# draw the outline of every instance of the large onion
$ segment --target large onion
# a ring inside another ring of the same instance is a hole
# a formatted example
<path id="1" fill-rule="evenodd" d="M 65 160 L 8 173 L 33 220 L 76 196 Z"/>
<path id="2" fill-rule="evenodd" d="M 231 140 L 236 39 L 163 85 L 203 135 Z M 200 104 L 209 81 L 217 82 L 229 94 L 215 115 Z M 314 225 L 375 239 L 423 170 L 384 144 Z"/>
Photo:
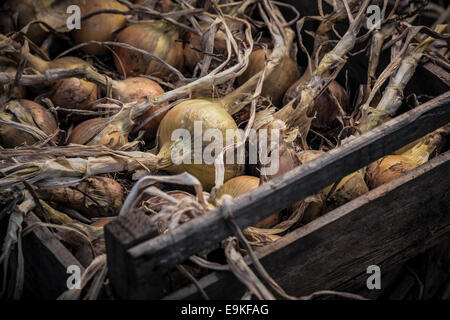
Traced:
<path id="1" fill-rule="evenodd" d="M 146 51 L 158 57 L 179 70 L 181 70 L 184 64 L 183 49 L 182 43 L 178 41 L 179 35 L 178 30 L 172 25 L 162 20 L 152 21 L 130 25 L 118 34 L 116 41 L 127 44 Z M 115 51 L 117 55 L 114 59 L 117 70 L 121 73 L 127 76 L 145 74 L 166 78 L 171 72 L 163 65 L 135 51 L 120 47 L 116 47 Z"/>
<path id="2" fill-rule="evenodd" d="M 280 63 L 272 73 L 265 79 L 261 95 L 272 99 L 273 104 L 278 107 L 281 107 L 283 97 L 286 91 L 300 76 L 300 71 L 297 63 L 291 58 L 287 56 L 283 56 Z M 265 52 L 263 49 L 256 50 L 250 55 L 248 67 L 244 73 L 238 78 L 238 83 L 242 84 L 249 80 L 253 76 L 262 70 L 263 70 L 265 63 Z M 268 53 L 270 56 L 270 49 Z"/>
<path id="3" fill-rule="evenodd" d="M 41 189 L 38 191 L 40 196 L 45 200 L 54 202 L 77 211 L 89 218 L 114 216 L 118 214 L 122 206 L 124 199 L 124 191 L 120 184 L 114 180 L 106 177 L 92 177 L 84 180 L 75 187 L 69 187 L 53 189 Z"/>
<path id="4" fill-rule="evenodd" d="M 248 192 L 257 188 L 260 184 L 260 179 L 256 177 L 243 175 L 243 176 L 236 177 L 228 181 L 222 186 L 217 195 L 217 202 L 221 205 L 222 198 L 225 194 L 229 195 L 233 198 L 236 198 Z M 254 227 L 261 228 L 270 228 L 274 226 L 279 223 L 281 214 L 277 213 L 257 223 Z"/>
<path id="5" fill-rule="evenodd" d="M 119 14 L 108 14 L 98 14 L 82 21 L 80 29 L 75 29 L 72 33 L 74 40 L 78 43 L 82 43 L 94 40 L 97 41 L 111 41 L 115 38 L 113 32 L 124 26 L 126 23 L 125 15 Z M 127 11 L 128 8 L 115 0 L 80 0 L 80 7 L 82 16 L 95 12 L 95 11 L 108 10 Z M 95 55 L 105 54 L 109 51 L 104 47 L 96 44 L 82 47 L 82 50 L 87 53 Z"/>
<path id="6" fill-rule="evenodd" d="M 29 100 L 20 99 L 18 100 L 12 100 L 5 105 L 0 110 L 0 119 L 37 128 L 46 135 L 54 134 L 58 128 L 56 121 L 51 113 L 41 105 Z M 13 148 L 23 144 L 31 145 L 39 141 L 38 138 L 30 133 L 18 128 L 5 124 L 0 123 L 0 144 L 4 147 L 9 148 Z M 56 135 L 52 140 L 57 141 Z"/>

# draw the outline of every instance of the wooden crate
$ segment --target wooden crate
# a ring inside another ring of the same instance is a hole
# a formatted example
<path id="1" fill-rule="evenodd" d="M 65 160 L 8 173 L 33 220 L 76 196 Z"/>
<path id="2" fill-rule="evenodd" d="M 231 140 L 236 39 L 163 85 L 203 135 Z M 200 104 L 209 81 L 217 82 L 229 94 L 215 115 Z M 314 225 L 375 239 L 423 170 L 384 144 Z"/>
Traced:
<path id="1" fill-rule="evenodd" d="M 369 192 L 310 223 L 291 232 L 279 240 L 257 251 L 257 255 L 271 276 L 291 295 L 306 295 L 318 290 L 355 287 L 349 284 L 366 284 L 366 268 L 373 264 L 379 265 L 383 271 L 387 271 L 438 243 L 450 239 L 450 151 L 436 157 L 427 163 L 391 182 Z M 345 145 L 328 152 L 314 161 L 303 165 L 243 196 L 233 203 L 232 211 L 237 224 L 243 229 L 298 201 L 353 172 L 450 122 L 450 75 L 438 67 L 429 64 L 419 68 L 409 86 L 420 93 L 441 94 L 435 98 L 391 120 Z M 194 219 L 163 235 L 158 236 L 145 215 L 125 215 L 108 224 L 105 230 L 109 275 L 116 294 L 121 298 L 144 299 L 157 299 L 165 297 L 171 299 L 201 298 L 193 285 L 172 293 L 164 292 L 162 281 L 165 272 L 201 250 L 209 247 L 233 234 L 223 217 L 222 209 L 218 208 L 204 216 Z M 209 296 L 216 299 L 241 297 L 245 287 L 229 272 L 214 272 L 199 280 Z"/>

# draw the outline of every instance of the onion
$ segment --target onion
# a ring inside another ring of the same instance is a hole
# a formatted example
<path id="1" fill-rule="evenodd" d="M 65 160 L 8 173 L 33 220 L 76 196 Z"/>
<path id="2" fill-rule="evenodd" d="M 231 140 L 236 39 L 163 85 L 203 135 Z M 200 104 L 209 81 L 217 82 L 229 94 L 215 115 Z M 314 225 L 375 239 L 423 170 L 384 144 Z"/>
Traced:
<path id="1" fill-rule="evenodd" d="M 170 0 L 158 0 L 156 4 L 154 6 L 155 9 L 162 13 L 166 13 L 170 12 L 175 8 L 175 4 Z M 152 3 L 156 2 L 152 0 L 136 0 L 135 3 L 135 4 L 140 5 L 145 5 L 146 2 Z"/>
<path id="2" fill-rule="evenodd" d="M 213 164 L 195 164 L 193 160 L 193 153 L 191 164 L 185 164 L 173 165 L 171 156 L 173 148 L 179 146 L 183 143 L 187 143 L 186 147 L 190 150 L 194 150 L 193 146 L 194 130 L 194 122 L 199 120 L 202 124 L 202 128 L 203 132 L 209 129 L 216 129 L 221 132 L 224 143 L 226 142 L 226 130 L 237 130 L 237 126 L 230 114 L 226 110 L 221 102 L 204 99 L 192 99 L 180 103 L 171 109 L 166 115 L 161 122 L 158 130 L 159 162 L 163 164 L 165 170 L 171 173 L 176 174 L 187 172 L 199 179 L 205 189 L 209 189 L 213 187 L 215 183 L 215 168 Z M 182 128 L 188 130 L 192 138 L 192 142 L 171 141 L 171 136 L 174 130 Z M 242 172 L 242 166 L 237 164 L 226 164 L 224 176 L 226 181 Z M 212 142 L 203 142 L 202 146 L 202 150 Z M 240 139 L 240 135 L 236 138 Z"/>
<path id="3" fill-rule="evenodd" d="M 116 41 L 128 44 L 132 46 L 146 51 L 158 57 L 177 69 L 181 70 L 184 64 L 183 51 L 182 43 L 178 41 L 179 34 L 177 29 L 172 25 L 162 20 L 155 20 L 147 22 L 131 25 L 120 32 L 117 37 Z M 157 76 L 162 78 L 166 78 L 172 73 L 165 66 L 135 51 L 120 47 L 116 47 L 115 51 L 118 56 L 114 56 L 114 60 L 117 70 L 122 74 L 127 76 L 143 74 Z"/>
<path id="4" fill-rule="evenodd" d="M 360 171 L 356 171 L 342 178 L 332 192 L 333 184 L 321 190 L 319 194 L 320 201 L 310 203 L 310 204 L 306 210 L 302 221 L 307 223 L 315 219 L 321 215 L 354 199 L 367 192 L 368 192 L 368 188 Z M 323 151 L 311 150 L 307 150 L 297 153 L 298 157 L 302 164 L 306 163 L 315 159 L 324 153 Z"/>
<path id="5" fill-rule="evenodd" d="M 47 135 L 54 134 L 58 128 L 56 121 L 52 114 L 42 106 L 32 101 L 23 99 L 12 100 L 1 108 L 0 117 L 1 119 L 27 125 L 39 129 Z M 13 127 L 9 125 L 0 123 L 0 142 L 3 147 L 9 148 L 13 148 L 23 144 L 31 145 L 39 141 L 35 136 L 23 130 Z M 58 138 L 55 136 L 52 140 L 56 142 Z"/>
<path id="6" fill-rule="evenodd" d="M 278 107 L 281 107 L 283 97 L 286 91 L 300 76 L 300 71 L 296 62 L 288 56 L 286 56 L 281 59 L 280 63 L 272 73 L 265 79 L 261 95 L 272 99 L 273 104 Z M 250 56 L 248 67 L 244 73 L 238 78 L 238 83 L 242 84 L 249 80 L 253 76 L 264 69 L 265 61 L 265 52 L 262 48 L 254 51 Z M 268 53 L 270 56 L 270 49 Z"/>
<path id="7" fill-rule="evenodd" d="M 232 179 L 228 181 L 222 186 L 217 195 L 217 201 L 220 205 L 222 201 L 222 197 L 226 194 L 231 196 L 232 198 L 236 198 L 248 192 L 257 188 L 260 184 L 260 179 L 256 177 L 250 176 L 240 176 Z M 275 214 L 257 223 L 254 227 L 267 229 L 272 227 L 278 224 L 280 220 L 280 213 Z"/>
<path id="8" fill-rule="evenodd" d="M 89 218 L 117 216 L 122 206 L 124 199 L 124 191 L 120 184 L 114 180 L 106 177 L 91 177 L 85 179 L 74 188 L 69 187 L 53 189 L 38 189 L 38 195 L 47 201 L 51 201 L 71 208 L 79 212 Z"/>
<path id="9" fill-rule="evenodd" d="M 94 40 L 95 41 L 111 41 L 115 38 L 113 32 L 124 26 L 126 23 L 126 19 L 125 15 L 119 14 L 98 14 L 82 21 L 80 29 L 75 29 L 72 33 L 74 40 L 78 44 Z M 128 8 L 115 0 L 81 0 L 80 3 L 81 15 L 84 16 L 96 11 L 108 10 L 128 11 Z M 81 49 L 87 53 L 95 55 L 105 54 L 109 52 L 105 47 L 95 44 L 82 47 Z"/>
<path id="10" fill-rule="evenodd" d="M 310 112 L 309 116 L 315 116 L 312 122 L 313 127 L 324 128 L 329 127 L 336 118 L 339 113 L 339 104 L 343 110 L 347 109 L 349 102 L 349 97 L 344 88 L 336 81 L 331 81 L 325 92 L 315 100 L 314 105 Z M 306 84 L 308 83 L 305 78 L 301 78 L 288 89 L 284 97 L 284 104 L 285 104 L 294 99 L 300 98 L 301 92 Z"/>
<path id="11" fill-rule="evenodd" d="M 17 71 L 16 66 L 16 64 L 11 60 L 5 57 L 0 57 L 0 72 L 11 74 L 15 75 Z M 10 98 L 20 99 L 21 98 L 25 98 L 26 96 L 26 88 L 22 86 L 15 86 L 12 91 L 11 94 Z M 10 87 L 11 86 L 7 84 L 5 85 L 1 85 L 0 88 L 0 95 L 2 95 L 8 92 Z"/>
<path id="12" fill-rule="evenodd" d="M 106 123 L 111 119 L 107 118 L 96 118 L 87 120 L 82 122 L 75 127 L 70 134 L 68 140 L 68 144 L 93 145 L 103 145 L 113 149 L 117 149 L 128 143 L 128 135 L 130 128 L 130 122 L 123 118 L 119 115 L 118 119 L 106 125 Z"/>
<path id="13" fill-rule="evenodd" d="M 55 105 L 65 108 L 86 110 L 92 108 L 93 103 L 97 98 L 97 86 L 93 83 L 82 79 L 74 78 L 68 78 L 55 81 L 55 86 L 50 98 Z M 33 68 L 42 73 L 50 69 L 72 69 L 83 66 L 90 66 L 90 64 L 79 58 L 67 56 L 51 61 L 46 61 L 34 55 L 28 54 L 27 56 L 29 65 Z"/>
<path id="14" fill-rule="evenodd" d="M 450 125 L 447 125 L 426 136 L 418 143 L 410 149 L 400 154 L 386 156 L 372 163 L 367 167 L 366 176 L 368 184 L 371 189 L 376 188 L 397 178 L 409 171 L 427 162 L 433 153 L 440 149 L 441 146 L 445 144 L 450 130 Z"/>

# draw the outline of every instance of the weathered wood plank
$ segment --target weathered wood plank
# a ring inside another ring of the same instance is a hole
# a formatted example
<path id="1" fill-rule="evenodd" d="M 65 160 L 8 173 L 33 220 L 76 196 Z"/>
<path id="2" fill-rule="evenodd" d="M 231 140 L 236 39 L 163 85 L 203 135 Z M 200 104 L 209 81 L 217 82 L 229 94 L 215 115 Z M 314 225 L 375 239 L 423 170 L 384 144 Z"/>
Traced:
<path id="1" fill-rule="evenodd" d="M 295 295 L 306 295 L 318 290 L 329 289 L 347 290 L 359 281 L 363 286 L 367 278 L 366 269 L 371 264 L 379 265 L 382 273 L 438 243 L 450 240 L 450 179 L 441 179 L 450 175 L 450 150 L 416 169 L 387 184 L 380 187 L 340 207 L 305 226 L 295 230 L 278 241 L 255 252 L 271 276 L 289 293 Z M 240 298 L 245 289 L 233 275 L 227 272 L 215 272 L 198 281 L 212 299 Z M 201 298 L 194 286 L 188 286 L 166 297 L 168 299 L 184 299 Z"/>
<path id="2" fill-rule="evenodd" d="M 84 273 L 84 268 L 81 264 L 49 229 L 45 227 L 38 227 L 23 238 L 23 249 L 25 268 L 24 298 L 45 299 L 55 299 L 68 288 L 66 281 L 69 276 L 66 269 L 71 265 L 76 265 L 80 267 L 80 271 Z M 31 211 L 24 219 L 24 226 L 28 226 L 41 221 Z"/>
<path id="3" fill-rule="evenodd" d="M 325 154 L 314 161 L 297 168 L 243 196 L 233 204 L 232 208 L 238 225 L 242 228 L 252 225 L 273 213 L 283 209 L 292 203 L 318 191 L 333 182 L 412 141 L 434 130 L 450 121 L 450 91 L 392 120 L 344 145 Z M 183 225 L 171 232 L 143 242 L 129 249 L 130 262 L 136 271 L 138 279 L 148 279 L 148 275 L 156 268 L 167 269 L 182 261 L 199 250 L 206 248 L 230 235 L 231 231 L 223 219 L 220 208 L 204 216 Z"/>

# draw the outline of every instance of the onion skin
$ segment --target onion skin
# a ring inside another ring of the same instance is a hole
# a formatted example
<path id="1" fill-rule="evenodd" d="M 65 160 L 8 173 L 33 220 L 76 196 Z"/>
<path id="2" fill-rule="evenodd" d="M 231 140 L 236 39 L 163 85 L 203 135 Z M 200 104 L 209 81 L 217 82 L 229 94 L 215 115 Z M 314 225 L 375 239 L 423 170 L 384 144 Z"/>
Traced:
<path id="1" fill-rule="evenodd" d="M 170 12 L 175 8 L 175 4 L 170 0 L 160 0 L 156 3 L 155 8 L 155 9 L 162 13 L 166 13 Z M 135 3 L 135 4 L 139 5 L 143 5 L 147 2 L 149 1 L 152 2 L 151 0 L 136 0 Z"/>
<path id="2" fill-rule="evenodd" d="M 213 164 L 195 164 L 192 153 L 191 164 L 184 164 L 174 165 L 171 160 L 172 150 L 175 145 L 171 140 L 171 136 L 173 131 L 181 128 L 186 129 L 191 133 L 191 143 L 188 147 L 193 151 L 194 121 L 201 121 L 203 132 L 211 128 L 217 129 L 221 131 L 224 144 L 226 140 L 226 130 L 237 130 L 237 126 L 233 119 L 220 102 L 203 99 L 192 99 L 180 103 L 169 111 L 163 119 L 160 124 L 158 132 L 158 145 L 160 149 L 158 156 L 161 162 L 166 162 L 167 166 L 162 169 L 174 174 L 178 174 L 187 172 L 195 176 L 202 184 L 205 189 L 210 190 L 215 184 L 215 169 Z M 243 166 L 236 164 L 225 164 L 224 182 L 240 174 L 243 170 Z M 209 145 L 212 142 L 203 142 L 203 151 L 205 146 Z"/>
<path id="3" fill-rule="evenodd" d="M 376 188 L 397 178 L 416 167 L 415 163 L 408 158 L 402 155 L 389 155 L 375 162 L 370 164 L 367 169 L 367 180 L 370 188 L 372 189 Z"/>
<path id="4" fill-rule="evenodd" d="M 144 102 L 145 97 L 154 98 L 164 93 L 164 91 L 160 85 L 153 80 L 142 77 L 131 77 L 119 82 L 121 90 L 117 94 L 113 94 L 114 98 L 126 103 L 127 102 L 137 101 L 139 103 Z M 139 123 L 143 123 L 156 112 L 166 105 L 157 105 L 145 113 L 136 124 L 136 131 L 144 131 L 143 140 L 148 143 L 155 139 L 159 125 L 162 120 L 167 113 L 167 111 L 160 114 L 141 127 Z"/>
<path id="5" fill-rule="evenodd" d="M 104 217 L 106 218 L 101 218 L 90 224 L 90 226 L 98 228 L 102 228 L 108 223 L 114 220 L 114 217 Z"/>
<path id="6" fill-rule="evenodd" d="M 266 75 L 261 95 L 272 99 L 273 104 L 278 107 L 282 107 L 283 99 L 284 94 L 290 87 L 300 76 L 300 71 L 296 62 L 292 58 L 285 56 L 281 61 L 279 65 L 273 71 L 270 75 Z M 248 67 L 244 73 L 238 78 L 238 84 L 242 84 L 249 80 L 253 76 L 264 69 L 265 61 L 265 52 L 262 48 L 257 50 L 253 51 L 249 58 L 249 62 Z M 268 55 L 270 55 L 270 50 L 268 50 Z"/>
<path id="7" fill-rule="evenodd" d="M 103 145 L 113 149 L 118 149 L 126 143 L 128 142 L 128 132 L 124 130 L 114 122 L 109 124 L 99 133 L 93 138 L 97 131 L 104 127 L 105 123 L 110 119 L 107 118 L 94 118 L 85 121 L 77 125 L 71 132 L 68 140 L 68 144 L 93 145 Z"/>
<path id="8" fill-rule="evenodd" d="M 21 108 L 21 113 L 24 113 L 27 117 L 26 123 L 29 125 L 34 125 L 48 135 L 55 133 L 58 129 L 57 123 L 53 115 L 41 105 L 29 100 L 20 99 L 18 100 L 12 100 L 2 108 L 2 112 L 0 113 L 0 117 L 12 121 L 20 122 L 15 115 L 8 111 L 8 108 Z M 26 132 L 7 125 L 0 124 L 0 144 L 4 147 L 9 148 L 13 148 L 23 144 L 32 145 L 38 141 L 32 136 Z M 52 141 L 57 142 L 57 137 L 55 136 Z"/>
<path id="9" fill-rule="evenodd" d="M 152 21 L 128 26 L 118 34 L 116 41 L 128 44 L 134 47 L 145 50 L 165 61 L 165 62 L 179 70 L 183 69 L 184 61 L 182 43 L 178 41 L 179 34 L 177 29 L 172 25 L 164 21 Z M 126 76 L 134 76 L 142 74 L 155 76 L 163 78 L 167 78 L 171 73 L 166 67 L 135 51 L 119 47 L 114 49 L 117 54 L 114 58 L 116 69 L 122 74 Z M 122 69 L 121 61 L 124 68 Z"/>
<path id="10" fill-rule="evenodd" d="M 225 194 L 229 195 L 233 198 L 236 198 L 248 192 L 257 188 L 260 184 L 260 179 L 256 177 L 250 176 L 240 176 L 232 179 L 226 182 L 219 191 L 217 195 L 217 202 L 221 204 L 221 199 Z M 259 228 L 267 229 L 272 227 L 276 225 L 280 222 L 280 215 L 281 214 L 277 213 L 268 217 L 254 225 L 254 227 Z"/>
<path id="11" fill-rule="evenodd" d="M 68 78 L 66 79 L 58 80 L 53 87 L 54 91 L 50 97 L 54 105 L 69 109 L 88 110 L 93 110 L 93 104 L 97 99 L 97 85 L 91 82 L 89 82 L 83 79 L 75 78 Z"/>
<path id="12" fill-rule="evenodd" d="M 121 185 L 114 180 L 106 177 L 91 177 L 84 180 L 74 188 L 39 189 L 38 194 L 45 200 L 55 202 L 75 210 L 89 218 L 117 216 L 120 211 L 124 200 L 124 191 Z M 77 190 L 78 188 L 81 192 Z"/>
<path id="13" fill-rule="evenodd" d="M 10 0 L 6 2 L 6 4 L 12 14 L 17 14 L 17 20 L 19 28 L 22 28 L 31 21 L 36 20 L 36 15 L 34 3 L 34 0 L 19 0 L 21 1 L 14 0 Z M 29 28 L 26 34 L 33 42 L 38 43 L 44 39 L 46 32 L 41 28 L 39 24 L 32 24 Z"/>
<path id="14" fill-rule="evenodd" d="M 81 21 L 81 29 L 76 29 L 71 32 L 76 43 L 81 44 L 92 40 L 97 41 L 111 41 L 115 38 L 113 32 L 124 26 L 126 23 L 126 19 L 125 15 L 117 14 L 97 14 L 85 20 Z M 127 12 L 128 8 L 115 0 L 80 0 L 81 17 L 93 12 L 108 9 Z M 100 55 L 108 53 L 110 51 L 101 45 L 93 45 L 85 46 L 81 48 L 86 53 L 94 55 Z"/>
<path id="15" fill-rule="evenodd" d="M 170 202 L 164 198 L 163 198 L 159 196 L 155 196 L 145 201 L 145 206 L 146 208 L 156 212 L 160 212 L 164 206 L 165 206 L 171 203 Z M 195 199 L 195 197 L 187 192 L 175 190 L 173 191 L 168 191 L 167 194 L 174 198 L 178 200 L 182 200 L 186 198 L 190 198 Z"/>
<path id="16" fill-rule="evenodd" d="M 332 81 L 328 86 L 326 91 L 318 98 L 316 100 L 309 116 L 315 116 L 312 122 L 312 126 L 319 128 L 325 128 L 329 127 L 339 114 L 339 107 L 333 97 L 334 96 L 336 98 L 343 110 L 347 109 L 349 102 L 349 97 L 344 88 L 336 81 Z M 284 104 L 287 104 L 288 102 L 301 96 L 301 92 L 306 80 L 301 78 L 288 89 L 284 98 Z"/>

